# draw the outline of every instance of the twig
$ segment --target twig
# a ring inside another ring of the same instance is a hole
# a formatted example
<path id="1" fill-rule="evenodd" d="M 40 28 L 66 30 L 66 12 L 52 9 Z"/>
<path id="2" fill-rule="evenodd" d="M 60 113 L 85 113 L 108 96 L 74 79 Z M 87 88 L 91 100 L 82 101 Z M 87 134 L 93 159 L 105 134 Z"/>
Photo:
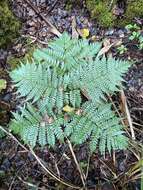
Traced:
<path id="1" fill-rule="evenodd" d="M 25 146 L 20 143 L 16 137 L 15 137 L 9 132 L 1 126 L 0 125 L 0 130 L 1 130 L 9 136 L 21 146 L 24 150 L 29 151 Z"/>
<path id="2" fill-rule="evenodd" d="M 122 102 L 125 107 L 125 110 L 127 117 L 131 132 L 132 139 L 135 140 L 135 135 L 133 127 L 132 121 L 129 110 L 127 104 L 126 96 L 125 95 L 123 89 L 121 92 L 121 98 Z"/>
<path id="3" fill-rule="evenodd" d="M 85 179 L 87 179 L 89 171 L 90 158 L 90 156 L 89 154 L 87 165 L 85 177 Z"/>
<path id="4" fill-rule="evenodd" d="M 123 126 L 127 126 L 126 125 L 122 117 L 115 104 L 114 101 L 113 101 L 111 96 L 109 94 L 109 97 L 108 95 L 109 99 L 111 102 L 116 112 L 121 119 L 121 122 Z M 130 136 L 130 134 L 128 130 L 126 129 L 125 129 L 128 135 Z"/>
<path id="5" fill-rule="evenodd" d="M 109 97 L 108 95 L 109 99 L 111 102 L 116 112 L 120 118 L 122 118 L 122 117 L 115 104 L 114 101 L 113 101 L 111 96 L 109 94 Z M 121 123 L 124 125 L 124 123 L 123 119 L 121 119 Z"/>
<path id="6" fill-rule="evenodd" d="M 77 186 L 75 186 L 66 182 L 55 175 L 47 168 L 45 166 L 40 159 L 35 153 L 31 147 L 29 145 L 29 150 L 16 139 L 11 133 L 6 130 L 1 126 L 0 125 L 0 130 L 1 130 L 11 137 L 14 141 L 15 141 L 25 150 L 31 153 L 36 160 L 42 168 L 45 172 L 46 170 L 47 175 L 48 174 L 59 182 L 65 185 L 66 186 L 71 187 L 73 189 L 81 189 L 81 187 Z"/>
<path id="7" fill-rule="evenodd" d="M 43 41 L 40 40 L 36 37 L 28 35 L 22 35 L 22 37 L 29 38 L 30 38 L 34 41 L 30 42 L 33 43 L 36 41 L 40 43 L 40 44 L 47 45 L 50 43 Z"/>
<path id="8" fill-rule="evenodd" d="M 30 151 L 40 165 L 44 170 L 45 171 L 51 176 L 58 181 L 63 184 L 74 189 L 79 189 L 82 187 L 78 187 L 70 184 L 62 180 L 51 172 L 51 171 L 47 169 L 40 159 L 35 153 L 31 147 L 29 146 Z"/>
<path id="9" fill-rule="evenodd" d="M 117 174 L 113 171 L 111 167 L 106 164 L 102 159 L 99 159 L 99 160 L 102 164 L 106 166 L 113 175 L 116 180 L 117 178 Z"/>
<path id="10" fill-rule="evenodd" d="M 44 20 L 47 25 L 51 27 L 50 32 L 58 36 L 61 36 L 61 34 L 57 29 L 49 20 L 50 19 L 45 18 L 45 16 L 39 12 L 39 10 L 32 4 L 30 0 L 22 0 L 24 1 L 34 10 L 36 14 Z"/>
<path id="11" fill-rule="evenodd" d="M 114 0 L 111 0 L 110 4 L 109 5 L 109 9 L 110 11 L 114 2 Z"/>
<path id="12" fill-rule="evenodd" d="M 30 187 L 33 187 L 33 189 L 37 189 L 37 186 L 29 182 L 24 181 L 20 176 L 17 176 L 18 179 L 22 182 L 24 183 L 22 184 L 25 184 Z M 42 190 L 44 188 L 39 188 L 38 186 L 38 190 Z"/>
<path id="13" fill-rule="evenodd" d="M 72 38 L 74 39 L 78 39 L 79 38 L 79 34 L 76 29 L 76 19 L 74 15 L 72 18 Z"/>
<path id="14" fill-rule="evenodd" d="M 13 179 L 10 185 L 8 190 L 12 190 L 12 187 L 19 173 L 24 167 L 26 164 L 25 162 L 22 166 L 23 167 L 19 167 L 21 168 L 16 172 L 16 174 Z"/>
<path id="15" fill-rule="evenodd" d="M 48 14 L 53 10 L 56 5 L 58 1 L 59 0 L 55 0 L 53 4 L 48 8 L 47 12 Z"/>
<path id="16" fill-rule="evenodd" d="M 70 150 L 73 157 L 75 163 L 80 174 L 81 179 L 84 187 L 86 186 L 85 183 L 85 178 L 83 172 L 82 172 L 78 162 L 76 158 L 75 154 L 73 150 L 71 142 L 67 139 L 67 140 L 69 147 Z"/>
<path id="17" fill-rule="evenodd" d="M 54 161 L 55 167 L 57 171 L 58 177 L 60 177 L 60 173 L 57 162 L 55 161 L 55 157 L 51 154 L 50 154 Z"/>

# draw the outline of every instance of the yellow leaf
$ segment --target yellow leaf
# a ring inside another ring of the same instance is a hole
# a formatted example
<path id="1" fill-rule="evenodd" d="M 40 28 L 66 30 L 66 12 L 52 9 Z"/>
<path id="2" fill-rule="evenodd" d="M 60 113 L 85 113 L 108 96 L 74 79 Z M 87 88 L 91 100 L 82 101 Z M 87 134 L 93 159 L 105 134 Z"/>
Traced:
<path id="1" fill-rule="evenodd" d="M 97 40 L 96 36 L 94 34 L 91 38 L 91 39 L 93 42 Z"/>
<path id="2" fill-rule="evenodd" d="M 83 38 L 87 38 L 89 35 L 89 29 L 85 28 L 81 30 L 82 36 Z"/>
<path id="3" fill-rule="evenodd" d="M 6 89 L 7 83 L 7 81 L 3 79 L 0 79 L 0 92 L 4 89 Z"/>
<path id="4" fill-rule="evenodd" d="M 73 108 L 68 105 L 67 105 L 63 107 L 63 111 L 68 112 L 73 112 L 74 110 L 74 108 Z"/>

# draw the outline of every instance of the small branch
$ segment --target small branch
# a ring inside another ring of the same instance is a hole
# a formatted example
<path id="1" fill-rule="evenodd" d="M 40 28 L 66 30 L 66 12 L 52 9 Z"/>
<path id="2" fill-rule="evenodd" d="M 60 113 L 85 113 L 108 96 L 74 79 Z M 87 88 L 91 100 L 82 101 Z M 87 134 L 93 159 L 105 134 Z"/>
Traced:
<path id="1" fill-rule="evenodd" d="M 51 154 L 50 154 L 54 161 L 55 167 L 56 168 L 58 177 L 60 178 L 60 173 L 57 162 L 55 161 L 55 157 Z"/>
<path id="2" fill-rule="evenodd" d="M 55 175 L 47 168 L 45 166 L 40 159 L 35 153 L 31 147 L 29 145 L 29 150 L 23 145 L 9 132 L 1 126 L 0 125 L 0 130 L 1 130 L 7 134 L 9 136 L 15 141 L 25 150 L 31 153 L 36 160 L 45 172 L 55 179 L 56 180 L 64 185 L 69 187 L 73 189 L 81 189 L 81 187 L 75 186 L 66 182 Z"/>
<path id="3" fill-rule="evenodd" d="M 16 137 L 15 137 L 9 132 L 1 126 L 0 125 L 0 130 L 1 130 L 9 136 L 16 142 L 19 144 L 17 145 L 20 145 L 24 150 L 29 151 L 25 146 L 20 143 Z"/>
<path id="4" fill-rule="evenodd" d="M 123 126 L 124 124 L 124 123 L 122 119 L 122 117 L 115 104 L 114 101 L 113 101 L 111 96 L 109 94 L 109 97 L 108 95 L 109 99 L 111 102 L 116 112 L 121 119 L 121 122 Z"/>
<path id="5" fill-rule="evenodd" d="M 12 187 L 18 175 L 25 166 L 26 165 L 26 161 L 22 166 L 21 168 L 20 166 L 20 168 L 16 173 L 10 185 L 8 190 L 12 190 Z"/>
<path id="6" fill-rule="evenodd" d="M 109 10 L 113 9 L 112 8 L 112 6 L 114 2 L 114 0 L 111 0 L 111 1 L 109 5 Z"/>
<path id="7" fill-rule="evenodd" d="M 29 146 L 30 151 L 35 158 L 39 164 L 44 170 L 45 171 L 51 176 L 58 181 L 66 186 L 70 187 L 74 189 L 80 189 L 80 187 L 74 186 L 62 180 L 51 172 L 51 171 L 47 169 L 40 159 L 35 153 L 31 147 Z"/>
<path id="8" fill-rule="evenodd" d="M 19 176 L 16 177 L 24 184 L 30 187 L 33 187 L 33 189 L 37 189 L 37 186 L 29 182 L 25 181 Z M 39 190 L 41 190 L 43 189 L 38 187 Z"/>
<path id="9" fill-rule="evenodd" d="M 78 170 L 80 174 L 81 179 L 84 187 L 86 186 L 85 183 L 85 178 L 83 173 L 76 158 L 75 154 L 73 150 L 71 142 L 67 139 L 68 144 L 72 155 Z"/>
<path id="10" fill-rule="evenodd" d="M 121 99 L 123 104 L 125 108 L 125 110 L 127 117 L 130 128 L 132 139 L 135 140 L 135 138 L 136 140 L 134 131 L 132 121 L 129 110 L 127 104 L 126 96 L 125 95 L 123 89 L 121 92 Z"/>
<path id="11" fill-rule="evenodd" d="M 41 44 L 46 45 L 50 44 L 49 43 L 44 41 L 39 40 L 38 38 L 33 36 L 27 35 L 22 35 L 22 37 L 29 38 L 31 38 L 32 42 L 30 43 L 34 43 L 36 41 Z"/>
<path id="12" fill-rule="evenodd" d="M 59 0 L 55 0 L 53 4 L 52 4 L 50 8 L 48 8 L 47 12 L 48 14 L 53 10 L 56 5 L 58 1 Z"/>
<path id="13" fill-rule="evenodd" d="M 58 36 L 61 36 L 61 34 L 57 29 L 49 20 L 50 19 L 45 18 L 45 16 L 39 12 L 39 10 L 32 4 L 30 0 L 22 0 L 24 1 L 33 9 L 36 14 L 44 20 L 47 25 L 51 27 L 50 32 Z"/>

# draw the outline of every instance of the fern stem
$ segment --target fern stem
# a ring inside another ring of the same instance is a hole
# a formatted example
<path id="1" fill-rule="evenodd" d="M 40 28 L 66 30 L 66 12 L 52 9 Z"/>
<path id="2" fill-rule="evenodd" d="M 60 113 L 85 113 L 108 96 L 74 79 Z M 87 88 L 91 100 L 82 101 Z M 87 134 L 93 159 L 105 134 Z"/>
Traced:
<path id="1" fill-rule="evenodd" d="M 69 147 L 70 150 L 76 165 L 78 170 L 79 171 L 82 182 L 83 186 L 85 187 L 86 186 L 85 183 L 85 177 L 80 167 L 74 152 L 73 149 L 71 142 L 67 139 L 67 140 Z"/>

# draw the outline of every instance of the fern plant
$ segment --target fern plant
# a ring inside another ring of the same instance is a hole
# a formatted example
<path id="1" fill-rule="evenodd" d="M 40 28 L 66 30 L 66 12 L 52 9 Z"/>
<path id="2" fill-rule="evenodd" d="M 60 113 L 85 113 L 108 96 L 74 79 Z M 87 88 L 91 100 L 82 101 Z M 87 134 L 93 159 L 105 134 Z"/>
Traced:
<path id="1" fill-rule="evenodd" d="M 110 154 L 112 150 L 122 149 L 127 148 L 128 140 L 124 133 L 123 127 L 119 119 L 111 108 L 111 106 L 106 97 L 110 94 L 111 95 L 121 87 L 122 77 L 129 67 L 129 63 L 113 59 L 112 57 L 107 58 L 103 57 L 98 57 L 97 55 L 101 47 L 101 43 L 91 43 L 87 40 L 82 40 L 72 39 L 66 32 L 61 37 L 56 39 L 52 42 L 50 42 L 48 48 L 40 49 L 35 50 L 33 57 L 33 63 L 22 63 L 20 67 L 10 73 L 14 86 L 17 90 L 17 96 L 25 98 L 25 104 L 19 111 L 13 114 L 13 118 L 10 124 L 10 129 L 15 133 L 20 135 L 24 141 L 34 147 L 37 143 L 43 146 L 47 144 L 51 146 L 55 146 L 56 139 L 63 142 L 66 136 L 75 144 L 81 144 L 87 141 L 92 152 L 99 148 L 100 153 L 105 154 L 107 149 Z"/>

